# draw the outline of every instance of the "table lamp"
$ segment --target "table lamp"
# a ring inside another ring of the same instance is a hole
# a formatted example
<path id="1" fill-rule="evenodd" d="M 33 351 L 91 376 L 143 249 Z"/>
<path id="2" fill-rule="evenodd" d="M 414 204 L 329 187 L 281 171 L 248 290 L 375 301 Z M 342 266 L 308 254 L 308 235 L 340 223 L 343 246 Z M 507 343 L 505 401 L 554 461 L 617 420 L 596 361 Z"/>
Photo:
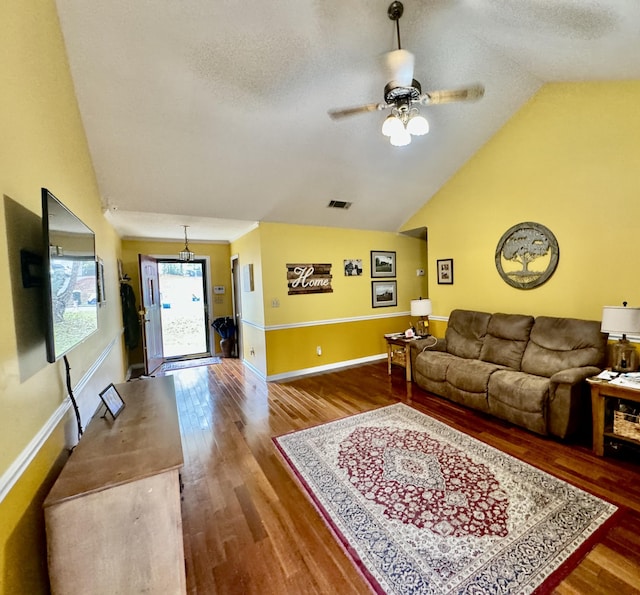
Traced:
<path id="1" fill-rule="evenodd" d="M 420 298 L 416 300 L 411 300 L 411 316 L 420 318 L 416 325 L 417 335 L 424 336 L 428 334 L 428 318 L 432 311 L 432 307 L 431 300 Z"/>
<path id="2" fill-rule="evenodd" d="M 626 334 L 640 334 L 640 308 L 631 308 L 627 307 L 627 302 L 623 302 L 623 306 L 607 306 L 603 307 L 601 331 L 611 334 L 621 334 L 622 338 L 612 346 L 612 370 L 619 372 L 632 372 L 637 370 L 638 366 L 638 355 L 634 347 L 626 338 Z"/>

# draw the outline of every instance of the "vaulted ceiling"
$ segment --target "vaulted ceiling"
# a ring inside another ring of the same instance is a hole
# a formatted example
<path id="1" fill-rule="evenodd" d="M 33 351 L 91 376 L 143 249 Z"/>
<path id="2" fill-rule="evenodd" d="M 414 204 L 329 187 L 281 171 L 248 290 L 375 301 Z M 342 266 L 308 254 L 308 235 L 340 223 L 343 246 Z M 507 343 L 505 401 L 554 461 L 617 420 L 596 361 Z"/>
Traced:
<path id="1" fill-rule="evenodd" d="M 415 54 L 415 76 L 425 91 L 460 88 L 476 82 L 485 86 L 485 96 L 478 102 L 428 106 L 420 109 L 430 122 L 430 133 L 403 147 L 392 147 L 379 130 L 387 112 L 373 112 L 335 121 L 326 115 L 329 109 L 382 101 L 385 78 L 381 55 L 396 48 L 395 23 L 386 15 L 390 0 L 110 0 L 106 2 L 56 0 L 77 97 L 106 214 L 123 237 L 182 239 L 185 224 L 192 240 L 230 240 L 260 221 L 396 231 L 546 82 L 640 78 L 640 1 L 631 0 L 405 0 L 400 27 L 402 47 Z M 352 202 L 348 211 L 327 208 L 331 200 Z"/>

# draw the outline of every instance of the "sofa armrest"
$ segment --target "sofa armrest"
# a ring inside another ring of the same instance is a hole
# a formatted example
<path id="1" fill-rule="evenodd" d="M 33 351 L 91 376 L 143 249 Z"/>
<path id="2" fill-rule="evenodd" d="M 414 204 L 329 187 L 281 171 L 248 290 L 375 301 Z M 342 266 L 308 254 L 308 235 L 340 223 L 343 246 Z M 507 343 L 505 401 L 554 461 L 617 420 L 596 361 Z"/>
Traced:
<path id="1" fill-rule="evenodd" d="M 424 338 L 411 341 L 410 346 L 410 356 L 412 369 L 415 369 L 415 361 L 418 354 L 425 350 L 438 351 L 446 351 L 446 341 L 443 337 L 439 339 L 431 335 Z"/>
<path id="2" fill-rule="evenodd" d="M 600 373 L 600 369 L 594 366 L 584 366 L 577 368 L 572 368 L 560 371 L 552 375 L 550 379 L 552 384 L 565 384 L 574 385 Z"/>
<path id="3" fill-rule="evenodd" d="M 586 366 L 558 371 L 550 379 L 550 398 L 548 406 L 548 428 L 550 433 L 561 438 L 565 438 L 583 429 L 586 435 L 590 433 L 591 416 L 590 409 L 589 388 L 585 380 L 600 373 L 600 369 L 594 366 Z"/>

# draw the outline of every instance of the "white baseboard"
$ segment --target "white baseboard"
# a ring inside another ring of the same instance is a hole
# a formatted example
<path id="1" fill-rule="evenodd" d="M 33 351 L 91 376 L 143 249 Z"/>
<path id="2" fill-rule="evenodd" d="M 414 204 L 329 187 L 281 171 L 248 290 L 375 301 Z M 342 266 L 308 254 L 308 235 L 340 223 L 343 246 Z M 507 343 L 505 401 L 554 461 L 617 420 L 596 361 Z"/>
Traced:
<path id="1" fill-rule="evenodd" d="M 328 371 L 332 371 L 356 365 L 359 365 L 388 358 L 386 353 L 367 357 L 333 363 L 315 367 L 292 371 L 274 375 L 267 376 L 266 381 L 275 381 L 284 380 L 306 375 Z M 265 379 L 264 375 L 261 376 Z"/>

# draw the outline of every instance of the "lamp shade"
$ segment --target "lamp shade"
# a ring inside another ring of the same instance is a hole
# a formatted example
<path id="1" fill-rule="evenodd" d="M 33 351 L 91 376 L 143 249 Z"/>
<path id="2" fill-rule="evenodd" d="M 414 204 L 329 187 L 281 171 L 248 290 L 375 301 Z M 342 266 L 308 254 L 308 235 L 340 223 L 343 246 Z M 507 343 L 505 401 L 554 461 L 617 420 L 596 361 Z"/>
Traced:
<path id="1" fill-rule="evenodd" d="M 633 308 L 621 306 L 603 306 L 601 329 L 602 332 L 623 334 L 640 334 L 640 308 Z"/>
<path id="2" fill-rule="evenodd" d="M 432 305 L 430 299 L 420 299 L 416 300 L 411 300 L 411 316 L 416 317 L 428 316 L 432 314 Z"/>

